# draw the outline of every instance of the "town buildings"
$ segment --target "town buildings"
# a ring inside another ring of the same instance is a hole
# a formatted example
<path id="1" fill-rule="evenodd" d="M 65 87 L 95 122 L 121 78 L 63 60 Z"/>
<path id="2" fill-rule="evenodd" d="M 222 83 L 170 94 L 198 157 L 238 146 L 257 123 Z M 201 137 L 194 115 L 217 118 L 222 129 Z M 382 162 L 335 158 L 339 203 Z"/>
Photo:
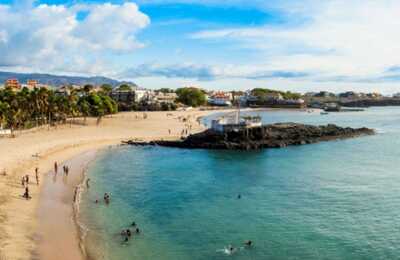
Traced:
<path id="1" fill-rule="evenodd" d="M 229 92 L 217 91 L 213 92 L 208 93 L 208 100 L 207 100 L 210 105 L 219 106 L 231 106 L 232 104 L 231 100 L 233 99 L 232 96 L 233 95 Z"/>
<path id="2" fill-rule="evenodd" d="M 5 87 L 8 88 L 16 90 L 18 90 L 22 87 L 21 86 L 19 82 L 18 79 L 14 78 L 10 78 L 12 79 L 7 79 L 5 83 Z"/>

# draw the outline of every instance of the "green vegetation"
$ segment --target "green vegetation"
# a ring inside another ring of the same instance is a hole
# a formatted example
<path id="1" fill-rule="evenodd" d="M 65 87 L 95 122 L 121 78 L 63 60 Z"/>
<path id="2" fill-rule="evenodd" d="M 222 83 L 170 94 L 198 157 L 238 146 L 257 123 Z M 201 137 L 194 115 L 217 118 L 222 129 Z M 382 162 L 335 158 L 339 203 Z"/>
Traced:
<path id="1" fill-rule="evenodd" d="M 268 96 L 266 95 L 275 94 L 279 94 L 281 95 L 283 99 L 297 99 L 301 98 L 301 94 L 295 93 L 293 93 L 289 91 L 284 92 L 284 91 L 273 90 L 271 89 L 258 88 L 254 88 L 251 92 L 252 95 L 261 99 L 264 99 Z"/>
<path id="2" fill-rule="evenodd" d="M 132 87 L 126 84 L 123 84 L 119 86 L 118 89 L 118 90 L 123 91 L 132 91 Z"/>
<path id="3" fill-rule="evenodd" d="M 205 94 L 201 89 L 191 87 L 189 88 L 180 88 L 176 90 L 177 97 L 178 95 L 177 101 L 182 103 L 186 105 L 195 107 L 200 106 L 206 103 L 206 99 Z"/>
<path id="4" fill-rule="evenodd" d="M 102 92 L 104 93 L 102 94 L 109 95 L 111 93 L 113 88 L 112 85 L 108 84 L 103 84 L 102 86 L 101 84 L 101 88 L 100 86 Z"/>
<path id="5" fill-rule="evenodd" d="M 100 119 L 105 115 L 117 113 L 117 105 L 115 101 L 101 92 L 95 93 L 91 85 L 87 85 L 82 89 L 73 89 L 68 93 L 59 93 L 43 88 L 30 90 L 24 87 L 21 91 L 16 91 L 6 88 L 0 90 L 0 125 L 11 130 L 28 128 L 45 124 L 65 123 L 68 118 L 94 116 Z"/>

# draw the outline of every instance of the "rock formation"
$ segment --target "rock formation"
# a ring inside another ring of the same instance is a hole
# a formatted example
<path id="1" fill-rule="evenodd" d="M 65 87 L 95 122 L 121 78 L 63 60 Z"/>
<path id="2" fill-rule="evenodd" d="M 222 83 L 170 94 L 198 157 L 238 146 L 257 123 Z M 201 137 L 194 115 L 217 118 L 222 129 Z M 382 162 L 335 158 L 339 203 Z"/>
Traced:
<path id="1" fill-rule="evenodd" d="M 191 135 L 180 141 L 155 141 L 147 143 L 131 141 L 125 142 L 126 144 L 137 145 L 157 145 L 170 147 L 189 148 L 217 149 L 246 150 L 266 148 L 279 148 L 291 145 L 301 145 L 325 141 L 355 137 L 365 135 L 370 135 L 374 134 L 374 130 L 366 128 L 359 128 L 341 127 L 331 124 L 320 126 L 307 125 L 295 123 L 278 123 L 237 131 L 232 131 L 224 133 L 219 133 L 209 129 L 200 133 Z"/>

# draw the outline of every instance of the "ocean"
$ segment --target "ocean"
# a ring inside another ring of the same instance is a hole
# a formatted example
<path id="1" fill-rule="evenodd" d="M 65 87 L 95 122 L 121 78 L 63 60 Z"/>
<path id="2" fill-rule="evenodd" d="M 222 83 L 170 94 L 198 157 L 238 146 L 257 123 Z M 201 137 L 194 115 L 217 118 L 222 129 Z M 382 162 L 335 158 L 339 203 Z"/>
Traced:
<path id="1" fill-rule="evenodd" d="M 282 122 L 295 122 L 319 125 L 333 123 L 343 126 L 375 128 L 377 135 L 286 148 L 255 151 L 232 151 L 190 150 L 173 148 L 120 146 L 100 152 L 89 168 L 90 188 L 82 194 L 80 221 L 85 225 L 85 243 L 88 254 L 94 259 L 126 260 L 133 259 L 177 260 L 182 259 L 397 259 L 400 254 L 400 148 L 400 108 L 395 107 L 370 108 L 363 112 L 331 113 L 327 115 L 295 111 L 251 112 L 260 115 L 265 123 Z M 120 234 L 121 230 L 128 228 L 134 221 L 141 231 L 125 243 Z M 111 204 L 105 205 L 102 199 L 105 192 L 111 194 Z M 255 244 L 250 248 L 244 248 L 243 242 L 250 239 Z M 235 249 L 231 255 L 223 249 L 231 244 Z M 101 203 L 94 203 L 97 198 Z"/>

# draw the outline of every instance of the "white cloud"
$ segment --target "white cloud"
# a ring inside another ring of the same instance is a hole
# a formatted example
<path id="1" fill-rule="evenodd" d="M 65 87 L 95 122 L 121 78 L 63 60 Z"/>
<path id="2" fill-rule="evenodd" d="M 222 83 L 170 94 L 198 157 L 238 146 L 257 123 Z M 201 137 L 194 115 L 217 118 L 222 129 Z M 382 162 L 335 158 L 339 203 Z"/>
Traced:
<path id="1" fill-rule="evenodd" d="M 193 39 L 233 41 L 239 43 L 242 48 L 249 48 L 259 51 L 260 60 L 264 60 L 263 64 L 269 66 L 271 70 L 281 70 L 290 71 L 294 70 L 319 72 L 320 77 L 346 76 L 351 77 L 370 77 L 384 71 L 388 67 L 400 64 L 400 36 L 397 32 L 400 27 L 400 1 L 384 0 L 379 1 L 369 0 L 355 0 L 351 1 L 337 0 L 329 0 L 327 1 L 313 1 L 313 8 L 309 10 L 302 8 L 292 9 L 293 5 L 289 2 L 281 6 L 288 13 L 293 14 L 293 10 L 298 14 L 309 19 L 297 26 L 277 25 L 266 25 L 261 27 L 241 28 L 202 31 L 191 35 Z"/>
<path id="2" fill-rule="evenodd" d="M 111 50 L 120 51 L 128 51 L 144 46 L 136 41 L 134 33 L 146 27 L 150 21 L 148 17 L 139 11 L 137 5 L 133 3 L 125 3 L 122 5 L 115 5 L 108 3 L 101 5 L 96 5 L 91 8 L 88 15 L 75 30 L 74 35 L 87 41 L 93 48 L 98 49 L 106 48 Z"/>
<path id="3" fill-rule="evenodd" d="M 107 54 L 111 52 L 128 53 L 143 46 L 136 38 L 136 33 L 150 24 L 150 19 L 138 9 L 137 4 L 127 2 L 120 5 L 107 3 L 99 4 L 66 6 L 62 5 L 50 5 L 42 4 L 37 6 L 27 5 L 0 5 L 0 66 L 4 68 L 53 72 L 104 73 Z M 87 16 L 82 19 L 78 19 L 78 12 L 87 12 Z"/>
<path id="4" fill-rule="evenodd" d="M 128 69 L 119 76 L 125 78 L 152 77 L 193 79 L 201 81 L 208 81 L 220 79 L 231 79 L 235 78 L 252 79 L 269 79 L 273 78 L 296 79 L 302 79 L 308 77 L 308 73 L 300 71 L 273 71 L 265 67 L 246 65 L 239 66 L 226 64 L 222 66 L 216 66 L 188 63 L 172 64 L 164 65 L 152 63 L 153 64 L 144 64 Z"/>

